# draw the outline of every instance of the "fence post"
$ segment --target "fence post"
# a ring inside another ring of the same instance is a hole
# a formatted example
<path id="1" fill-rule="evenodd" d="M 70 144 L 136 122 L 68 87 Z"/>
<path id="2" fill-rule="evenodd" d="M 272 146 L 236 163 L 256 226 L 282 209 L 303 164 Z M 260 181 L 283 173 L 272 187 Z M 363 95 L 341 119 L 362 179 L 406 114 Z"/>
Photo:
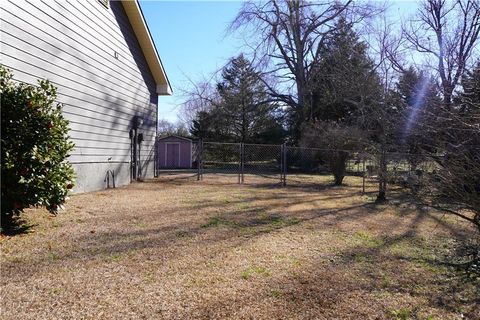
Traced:
<path id="1" fill-rule="evenodd" d="M 283 162 L 284 146 L 282 143 L 280 150 L 280 181 L 283 187 L 283 175 L 284 169 Z"/>
<path id="2" fill-rule="evenodd" d="M 201 169 L 200 174 L 201 172 L 200 177 L 203 182 L 204 168 L 204 142 L 202 138 L 201 143 L 201 158 L 200 156 L 201 162 Z"/>
<path id="3" fill-rule="evenodd" d="M 244 169 L 245 155 L 245 151 L 244 144 L 242 141 L 241 146 L 241 164 L 241 184 L 245 183 L 244 182 Z"/>
<path id="4" fill-rule="evenodd" d="M 197 181 L 201 180 L 200 179 L 200 150 L 201 140 L 199 140 L 197 146 Z"/>
<path id="5" fill-rule="evenodd" d="M 242 167 L 242 143 L 239 143 L 239 159 L 238 176 L 238 184 L 241 184 Z"/>
<path id="6" fill-rule="evenodd" d="M 365 157 L 363 160 L 363 168 L 362 183 L 362 194 L 366 193 L 365 192 Z"/>
<path id="7" fill-rule="evenodd" d="M 286 145 L 284 142 L 283 147 L 283 158 L 282 156 L 283 164 L 283 184 L 284 188 L 286 186 L 287 178 L 287 158 L 288 150 Z"/>
<path id="8" fill-rule="evenodd" d="M 158 144 L 157 137 L 155 137 L 154 150 L 154 177 L 157 178 L 158 176 L 158 170 L 157 166 L 158 158 Z"/>
<path id="9" fill-rule="evenodd" d="M 200 139 L 198 144 L 197 161 L 197 181 L 203 180 L 203 170 L 202 172 L 203 166 L 203 139 Z"/>

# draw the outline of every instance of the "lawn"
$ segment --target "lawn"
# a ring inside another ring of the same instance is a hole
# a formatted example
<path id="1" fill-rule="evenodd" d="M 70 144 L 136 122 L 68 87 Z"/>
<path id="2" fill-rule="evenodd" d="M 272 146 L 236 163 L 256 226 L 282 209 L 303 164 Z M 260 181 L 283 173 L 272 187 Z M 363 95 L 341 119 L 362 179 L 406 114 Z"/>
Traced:
<path id="1" fill-rule="evenodd" d="M 72 196 L 66 206 L 66 211 L 53 218 L 41 209 L 29 210 L 27 223 L 33 227 L 25 234 L 1 238 L 1 314 L 4 319 L 97 318 L 221 319 L 480 319 L 479 282 L 444 262 L 451 258 L 457 246 L 474 231 L 457 219 L 395 198 L 387 205 L 374 205 L 372 195 L 361 195 L 360 178 L 348 177 L 344 187 L 329 186 L 330 177 L 319 177 L 317 184 L 295 184 L 282 188 L 260 183 L 241 185 L 206 176 L 203 180 L 161 178 L 116 189 Z"/>

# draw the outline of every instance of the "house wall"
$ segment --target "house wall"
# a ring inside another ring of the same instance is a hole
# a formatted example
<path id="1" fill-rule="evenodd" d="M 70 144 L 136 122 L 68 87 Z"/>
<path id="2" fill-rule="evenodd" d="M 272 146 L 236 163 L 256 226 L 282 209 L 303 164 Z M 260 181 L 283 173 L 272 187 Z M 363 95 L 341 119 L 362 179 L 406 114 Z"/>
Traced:
<path id="1" fill-rule="evenodd" d="M 0 16 L 1 63 L 13 71 L 15 80 L 35 84 L 39 78 L 48 78 L 58 89 L 58 102 L 63 103 L 65 116 L 70 122 L 70 136 L 76 146 L 69 159 L 74 166 L 77 174 L 77 184 L 74 191 L 81 192 L 104 189 L 106 170 L 115 170 L 117 185 L 128 184 L 130 180 L 131 141 L 128 134 L 136 121 L 140 123 L 138 131 L 144 135 L 140 155 L 143 179 L 154 175 L 154 153 L 158 97 L 156 93 L 156 85 L 120 2 L 111 1 L 108 9 L 97 0 L 68 1 L 2 1 Z"/>
<path id="2" fill-rule="evenodd" d="M 165 166 L 166 160 L 166 143 L 180 143 L 180 168 L 191 168 L 192 162 L 192 142 L 187 140 L 174 137 L 170 137 L 168 138 L 162 139 L 158 141 L 158 168 L 163 169 L 167 167 Z"/>

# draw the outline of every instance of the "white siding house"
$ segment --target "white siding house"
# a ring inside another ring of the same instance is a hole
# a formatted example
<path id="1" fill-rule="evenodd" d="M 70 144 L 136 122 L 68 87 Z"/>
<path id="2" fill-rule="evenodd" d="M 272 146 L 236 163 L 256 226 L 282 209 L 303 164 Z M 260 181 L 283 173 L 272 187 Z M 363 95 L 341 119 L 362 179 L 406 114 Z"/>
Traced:
<path id="1" fill-rule="evenodd" d="M 74 191 L 81 192 L 104 189 L 107 171 L 114 171 L 116 186 L 126 184 L 135 179 L 153 177 L 155 168 L 155 147 L 158 95 L 171 95 L 170 85 L 137 1 L 84 0 L 80 1 L 32 1 L 13 0 L 1 2 L 0 21 L 1 64 L 12 70 L 15 80 L 36 85 L 38 78 L 48 78 L 58 89 L 58 101 L 64 104 L 64 114 L 70 122 L 70 136 L 76 146 L 69 159 L 74 166 L 77 176 L 77 184 Z"/>

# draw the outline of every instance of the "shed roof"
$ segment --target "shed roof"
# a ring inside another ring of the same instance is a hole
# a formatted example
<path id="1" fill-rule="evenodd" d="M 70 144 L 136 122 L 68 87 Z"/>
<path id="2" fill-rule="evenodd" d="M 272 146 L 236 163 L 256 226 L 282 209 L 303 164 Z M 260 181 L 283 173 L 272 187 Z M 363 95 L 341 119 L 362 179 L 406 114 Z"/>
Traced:
<path id="1" fill-rule="evenodd" d="M 176 138 L 184 140 L 190 142 L 192 142 L 192 139 L 191 139 L 184 137 L 176 135 L 169 135 L 167 136 L 158 138 L 157 140 L 164 140 L 170 138 Z"/>
<path id="2" fill-rule="evenodd" d="M 158 95 L 172 95 L 172 90 L 167 75 L 165 71 L 145 20 L 140 6 L 137 0 L 132 1 L 130 0 L 122 0 L 121 2 L 138 41 L 154 79 L 156 83 L 156 91 Z"/>

